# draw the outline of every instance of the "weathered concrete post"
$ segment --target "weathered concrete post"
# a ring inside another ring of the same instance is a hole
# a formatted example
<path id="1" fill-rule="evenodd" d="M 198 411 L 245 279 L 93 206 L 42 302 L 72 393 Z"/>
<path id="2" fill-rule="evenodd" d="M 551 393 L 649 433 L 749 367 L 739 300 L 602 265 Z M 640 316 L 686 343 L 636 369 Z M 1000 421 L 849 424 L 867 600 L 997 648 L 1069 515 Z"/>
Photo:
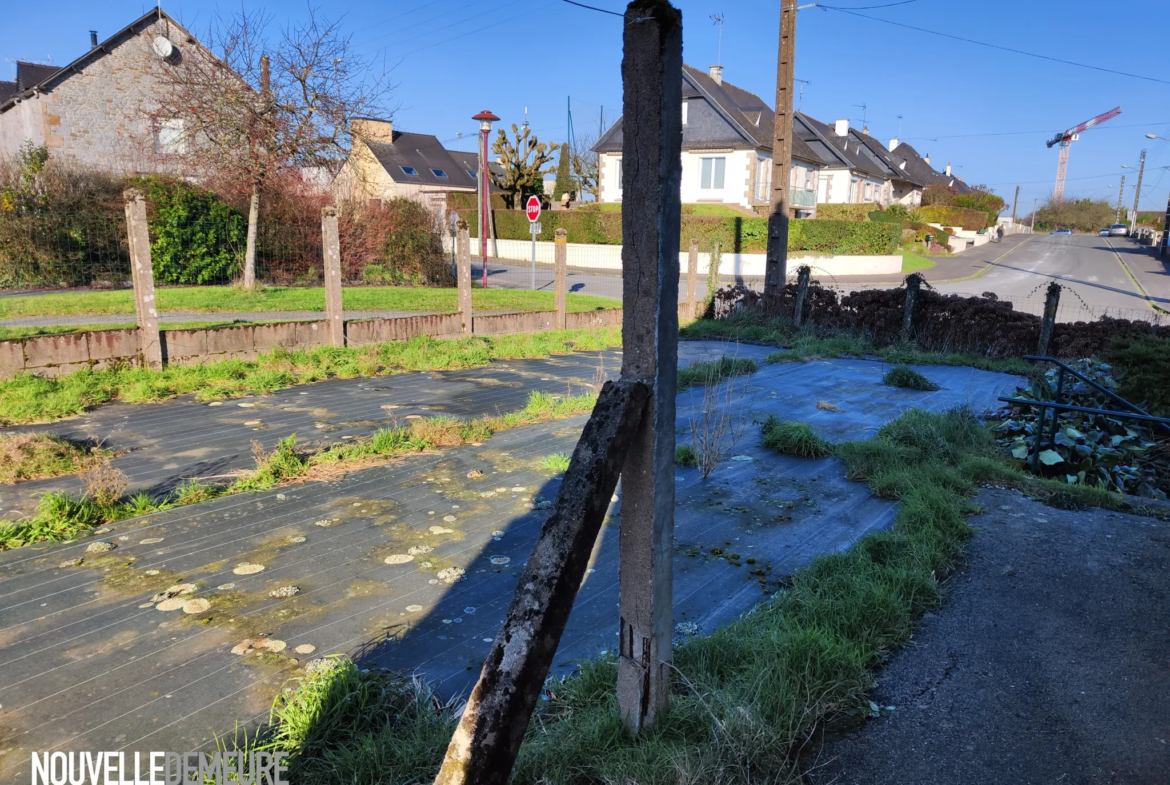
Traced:
<path id="1" fill-rule="evenodd" d="M 1062 286 L 1054 281 L 1048 284 L 1037 350 L 1037 354 L 1041 356 L 1047 356 L 1052 336 L 1054 331 L 1061 290 Z"/>
<path id="2" fill-rule="evenodd" d="M 457 224 L 456 246 L 458 299 L 459 308 L 462 318 L 462 335 L 471 335 L 473 328 L 473 317 L 469 228 L 467 220 L 460 220 Z"/>
<path id="3" fill-rule="evenodd" d="M 128 189 L 124 194 L 129 249 L 141 354 L 143 363 L 147 368 L 162 369 L 162 353 L 157 306 L 154 287 L 150 242 L 146 211 L 145 199 L 142 193 L 136 189 Z"/>
<path id="4" fill-rule="evenodd" d="M 338 219 L 336 207 L 326 206 L 322 211 L 323 256 L 328 333 L 331 346 L 338 347 L 345 347 L 345 327 L 343 310 Z"/>
<path id="5" fill-rule="evenodd" d="M 567 321 L 567 231 L 563 228 L 558 228 L 555 233 L 555 293 L 556 329 L 561 330 L 566 329 Z"/>
<path id="6" fill-rule="evenodd" d="M 699 244 L 698 238 L 692 238 L 689 244 L 687 282 L 687 301 L 691 318 L 697 318 L 698 305 L 696 299 L 696 295 L 698 264 Z"/>
<path id="7" fill-rule="evenodd" d="M 681 159 L 682 15 L 665 0 L 637 0 L 629 5 L 625 15 L 623 64 L 623 159 L 639 163 L 623 167 L 623 379 L 642 381 L 653 390 L 647 413 L 636 434 L 624 467 L 620 538 L 620 634 L 617 690 L 622 721 L 631 732 L 653 726 L 668 700 L 672 654 L 672 570 L 675 493 L 674 470 L 677 354 Z"/>
<path id="8" fill-rule="evenodd" d="M 912 336 L 913 320 L 922 282 L 921 276 L 915 273 L 908 276 L 905 280 L 906 292 L 903 313 L 903 323 L 901 331 L 901 338 L 902 342 L 908 342 Z"/>
<path id="9" fill-rule="evenodd" d="M 798 278 L 797 285 L 797 291 L 795 300 L 793 318 L 794 326 L 798 327 L 802 326 L 804 308 L 810 280 L 811 270 L 808 265 L 801 265 L 797 271 Z"/>

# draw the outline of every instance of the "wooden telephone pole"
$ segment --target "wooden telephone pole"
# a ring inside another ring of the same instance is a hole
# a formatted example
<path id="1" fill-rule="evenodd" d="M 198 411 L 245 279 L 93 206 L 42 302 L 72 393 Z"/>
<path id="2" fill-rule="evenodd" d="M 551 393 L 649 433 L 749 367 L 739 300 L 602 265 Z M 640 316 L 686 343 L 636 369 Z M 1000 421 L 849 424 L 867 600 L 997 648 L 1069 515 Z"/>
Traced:
<path id="1" fill-rule="evenodd" d="M 1020 187 L 1021 186 L 1017 185 L 1015 191 L 1015 195 L 1013 199 L 1012 226 L 1014 227 L 1016 222 L 1017 214 L 1017 209 Z"/>
<path id="2" fill-rule="evenodd" d="M 793 123 L 793 99 L 797 5 L 795 0 L 781 0 L 781 5 L 772 165 L 771 193 L 765 276 L 765 294 L 778 294 L 785 284 L 788 243 L 788 234 Z"/>

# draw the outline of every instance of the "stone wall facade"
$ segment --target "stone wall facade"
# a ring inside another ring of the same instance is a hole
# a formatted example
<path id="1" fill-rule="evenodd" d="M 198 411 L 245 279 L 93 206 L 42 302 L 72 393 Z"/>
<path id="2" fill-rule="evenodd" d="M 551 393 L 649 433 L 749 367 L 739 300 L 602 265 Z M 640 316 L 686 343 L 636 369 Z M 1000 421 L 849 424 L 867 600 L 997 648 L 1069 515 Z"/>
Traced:
<path id="1" fill-rule="evenodd" d="M 52 158 L 99 170 L 118 173 L 170 171 L 174 168 L 155 152 L 156 135 L 151 115 L 155 108 L 162 70 L 183 67 L 184 59 L 212 56 L 184 29 L 164 14 L 160 19 L 156 12 L 153 19 L 144 18 L 137 27 L 94 50 L 49 82 L 46 91 L 24 99 L 0 115 L 0 157 L 12 157 L 26 142 L 47 147 Z M 152 50 L 152 40 L 161 34 L 168 38 L 179 52 L 175 62 L 164 61 Z"/>

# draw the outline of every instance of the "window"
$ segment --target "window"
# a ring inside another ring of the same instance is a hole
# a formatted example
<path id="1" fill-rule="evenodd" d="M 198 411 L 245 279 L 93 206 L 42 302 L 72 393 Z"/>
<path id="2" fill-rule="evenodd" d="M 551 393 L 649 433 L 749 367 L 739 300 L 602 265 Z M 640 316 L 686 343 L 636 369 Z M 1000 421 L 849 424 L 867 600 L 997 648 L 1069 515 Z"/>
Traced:
<path id="1" fill-rule="evenodd" d="M 617 191 L 621 191 L 623 187 L 623 174 L 622 159 L 617 157 L 615 166 L 616 170 Z"/>
<path id="2" fill-rule="evenodd" d="M 447 178 L 448 176 L 444 170 L 440 169 L 431 168 L 430 172 L 431 171 L 433 175 L 439 178 Z"/>
<path id="3" fill-rule="evenodd" d="M 407 175 L 413 176 L 417 176 L 418 174 L 417 170 L 413 167 L 409 166 L 404 166 L 400 165 L 400 169 Z"/>
<path id="4" fill-rule="evenodd" d="M 184 120 L 180 119 L 163 120 L 155 131 L 155 146 L 156 152 L 164 154 L 181 154 L 187 151 Z"/>
<path id="5" fill-rule="evenodd" d="M 700 188 L 706 190 L 722 190 L 724 186 L 725 165 L 726 159 L 719 156 L 719 158 L 701 158 L 701 179 Z"/>
<path id="6" fill-rule="evenodd" d="M 757 164 L 755 201 L 760 202 L 764 202 L 769 201 L 772 172 L 772 159 L 761 157 Z"/>
<path id="7" fill-rule="evenodd" d="M 467 173 L 473 178 L 477 178 L 478 176 L 477 172 L 473 170 L 469 169 L 468 168 Z"/>
<path id="8" fill-rule="evenodd" d="M 688 101 L 683 99 L 681 107 L 682 112 L 681 116 L 683 125 L 688 123 Z"/>

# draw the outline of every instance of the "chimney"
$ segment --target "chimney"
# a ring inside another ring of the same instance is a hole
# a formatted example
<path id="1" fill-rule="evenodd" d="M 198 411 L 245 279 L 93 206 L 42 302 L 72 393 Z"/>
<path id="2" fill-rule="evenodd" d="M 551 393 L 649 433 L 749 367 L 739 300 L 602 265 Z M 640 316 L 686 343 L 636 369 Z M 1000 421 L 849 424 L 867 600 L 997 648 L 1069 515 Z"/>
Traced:
<path id="1" fill-rule="evenodd" d="M 930 164 L 930 157 L 929 152 L 924 158 L 925 163 Z"/>
<path id="2" fill-rule="evenodd" d="M 848 119 L 837 119 L 835 122 L 835 134 L 839 137 L 846 137 L 848 134 L 849 123 Z"/>
<path id="3" fill-rule="evenodd" d="M 717 84 L 721 85 L 722 83 L 723 65 L 713 65 L 709 67 L 709 75 Z"/>
<path id="4" fill-rule="evenodd" d="M 888 148 L 891 153 L 899 146 L 900 142 L 898 138 L 894 137 L 889 140 Z"/>
<path id="5" fill-rule="evenodd" d="M 950 162 L 948 162 L 946 166 L 945 173 L 947 177 L 951 177 L 952 173 L 952 168 Z"/>
<path id="6" fill-rule="evenodd" d="M 393 143 L 392 123 L 389 121 L 371 118 L 354 118 L 350 124 L 352 134 L 365 142 Z"/>
<path id="7" fill-rule="evenodd" d="M 862 133 L 865 135 L 869 135 L 869 130 L 867 125 L 865 125 L 864 127 L 863 125 Z"/>
<path id="8" fill-rule="evenodd" d="M 97 48 L 98 44 L 97 30 L 89 30 L 90 39 L 90 43 L 91 49 Z"/>

